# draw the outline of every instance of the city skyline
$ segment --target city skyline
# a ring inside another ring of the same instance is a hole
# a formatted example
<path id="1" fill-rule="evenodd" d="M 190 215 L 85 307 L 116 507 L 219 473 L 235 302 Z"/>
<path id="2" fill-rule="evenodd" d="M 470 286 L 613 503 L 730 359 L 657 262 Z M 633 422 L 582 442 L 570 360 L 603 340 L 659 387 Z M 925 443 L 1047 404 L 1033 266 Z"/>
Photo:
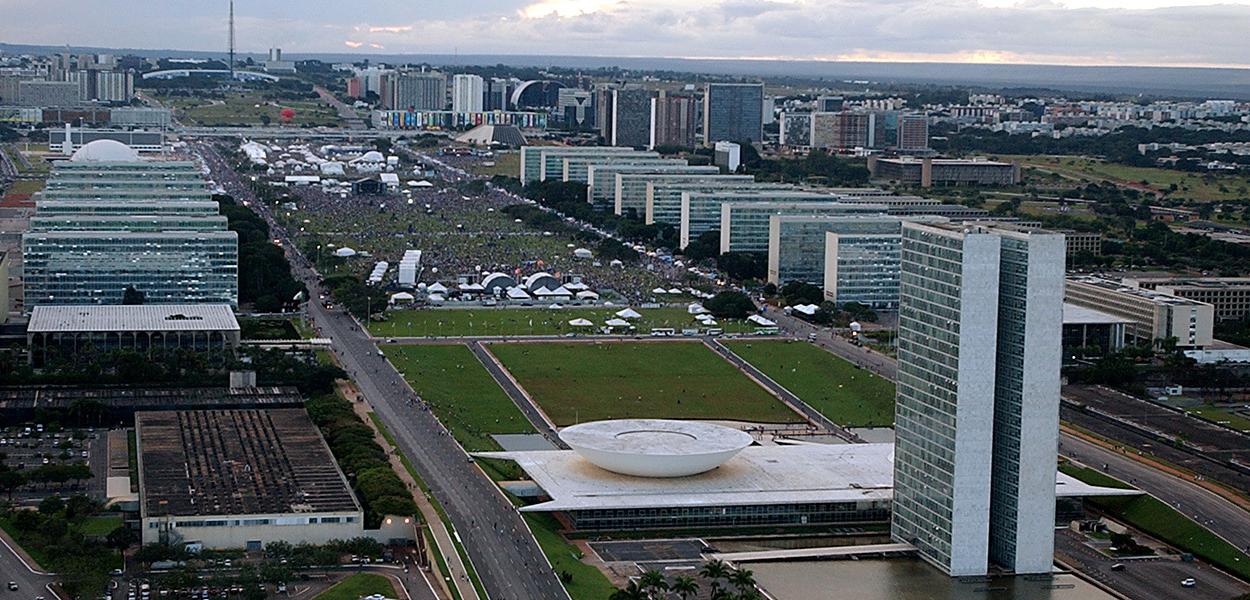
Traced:
<path id="1" fill-rule="evenodd" d="M 279 46 L 293 53 L 479 53 L 722 59 L 999 64 L 1246 67 L 1250 42 L 1226 24 L 1250 18 L 1250 0 L 1201 1 L 1197 0 L 1074 0 L 1035 2 L 1016 0 L 946 0 L 937 3 L 908 0 L 879 4 L 842 0 L 833 3 L 790 0 L 753 4 L 731 1 L 686 3 L 680 6 L 648 0 L 491 0 L 475 4 L 471 12 L 458 5 L 414 6 L 389 0 L 367 0 L 353 7 L 357 12 L 344 15 L 340 6 L 321 0 L 305 2 L 236 3 L 238 49 L 252 53 Z M 115 0 L 103 0 L 86 5 L 63 1 L 4 0 L 0 5 L 12 17 L 0 26 L 0 40 L 37 45 L 70 43 L 90 46 L 208 51 L 226 48 L 226 4 L 173 2 L 156 6 L 140 17 Z M 62 14 L 78 15 L 72 21 L 53 17 Z"/>

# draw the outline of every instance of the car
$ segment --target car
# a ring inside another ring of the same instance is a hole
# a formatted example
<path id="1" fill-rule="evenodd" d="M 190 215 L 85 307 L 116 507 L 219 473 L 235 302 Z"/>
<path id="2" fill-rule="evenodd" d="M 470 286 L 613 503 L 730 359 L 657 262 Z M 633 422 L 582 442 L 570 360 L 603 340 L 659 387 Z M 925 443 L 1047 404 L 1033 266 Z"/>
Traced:
<path id="1" fill-rule="evenodd" d="M 8 582 L 8 589 L 11 591 L 17 591 L 18 589 L 18 585 L 15 581 L 12 581 Z"/>
<path id="2" fill-rule="evenodd" d="M 1125 569 L 1125 565 L 1122 563 L 1116 563 L 1112 565 L 1111 565 L 1110 569 L 1113 571 L 1121 571 Z"/>
<path id="3" fill-rule="evenodd" d="M 1192 578 L 1187 578 L 1181 581 L 1181 586 L 1187 588 L 1192 588 L 1196 586 L 1196 579 Z"/>
<path id="4" fill-rule="evenodd" d="M 124 573 L 122 569 L 114 569 L 110 572 L 112 576 L 117 577 L 122 576 Z"/>

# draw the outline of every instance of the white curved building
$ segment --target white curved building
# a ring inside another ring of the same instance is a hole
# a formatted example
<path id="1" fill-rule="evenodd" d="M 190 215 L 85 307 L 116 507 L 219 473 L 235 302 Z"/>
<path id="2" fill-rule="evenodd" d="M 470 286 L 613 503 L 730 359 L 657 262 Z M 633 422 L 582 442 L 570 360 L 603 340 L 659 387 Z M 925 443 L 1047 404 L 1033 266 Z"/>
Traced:
<path id="1" fill-rule="evenodd" d="M 104 163 L 119 162 L 133 162 L 141 160 L 138 152 L 125 144 L 114 140 L 101 139 L 90 142 L 75 150 L 70 159 L 71 161 L 79 163 L 88 162 Z"/>
<path id="2" fill-rule="evenodd" d="M 591 422 L 565 428 L 560 433 L 560 438 L 582 457 L 599 467 L 620 474 L 644 477 L 683 477 L 706 472 L 719 466 L 753 443 L 751 436 L 737 429 L 702 422 L 655 419 L 624 419 Z"/>

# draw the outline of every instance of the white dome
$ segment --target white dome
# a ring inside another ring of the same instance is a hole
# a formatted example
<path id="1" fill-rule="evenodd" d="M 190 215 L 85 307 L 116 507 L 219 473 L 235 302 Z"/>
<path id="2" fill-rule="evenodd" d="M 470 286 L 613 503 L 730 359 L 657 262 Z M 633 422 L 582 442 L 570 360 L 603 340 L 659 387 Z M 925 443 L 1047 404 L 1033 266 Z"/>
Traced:
<path id="1" fill-rule="evenodd" d="M 138 152 L 125 144 L 114 140 L 102 139 L 89 142 L 75 151 L 70 160 L 74 162 L 132 162 L 140 160 Z"/>
<path id="2" fill-rule="evenodd" d="M 376 151 L 368 151 L 358 158 L 357 161 L 362 162 L 375 162 L 380 163 L 385 161 L 385 157 L 380 152 Z"/>
<path id="3" fill-rule="evenodd" d="M 642 477 L 681 477 L 699 474 L 714 469 L 730 459 L 753 441 L 750 435 L 737 429 L 702 422 L 653 419 L 624 419 L 585 423 L 565 428 L 559 432 L 560 438 L 582 457 L 601 468 L 617 473 Z"/>

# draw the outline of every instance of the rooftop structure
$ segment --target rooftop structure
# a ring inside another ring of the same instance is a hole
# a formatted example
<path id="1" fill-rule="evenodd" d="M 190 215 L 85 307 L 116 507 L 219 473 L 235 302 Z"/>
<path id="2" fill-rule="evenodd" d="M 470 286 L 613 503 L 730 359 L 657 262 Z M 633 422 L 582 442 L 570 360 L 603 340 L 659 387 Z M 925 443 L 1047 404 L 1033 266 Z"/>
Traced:
<path id="1" fill-rule="evenodd" d="M 1180 347 L 1199 348 L 1212 345 L 1215 307 L 1210 304 L 1093 276 L 1069 277 L 1066 283 L 1065 301 L 1072 304 L 1095 309 L 1130 321 L 1125 332 L 1128 337 L 1139 343 L 1153 344 L 1160 340 L 1174 338 Z"/>
<path id="2" fill-rule="evenodd" d="M 844 204 L 840 198 L 832 198 L 827 202 L 793 202 L 775 201 L 771 202 L 735 201 L 721 203 L 720 236 L 720 252 L 768 252 L 770 217 L 788 215 L 803 216 L 831 216 L 850 213 L 862 214 L 872 204 Z M 885 214 L 885 205 L 876 205 L 881 214 Z"/>
<path id="3" fill-rule="evenodd" d="M 668 162 L 642 165 L 608 164 L 591 164 L 588 170 L 588 180 L 587 199 L 594 207 L 606 210 L 615 210 L 617 191 L 617 173 L 656 174 L 691 174 L 714 175 L 719 174 L 719 169 L 714 166 L 691 166 L 686 160 L 672 159 Z"/>
<path id="4" fill-rule="evenodd" d="M 1125 277 L 1123 283 L 1127 286 L 1153 290 L 1165 294 L 1210 304 L 1214 307 L 1216 320 L 1237 320 L 1250 316 L 1250 278 L 1242 277 Z"/>
<path id="5" fill-rule="evenodd" d="M 868 157 L 868 166 L 873 177 L 923 187 L 969 185 L 1013 185 L 1020 182 L 1019 166 L 1015 164 L 981 159 L 949 159 L 905 157 L 891 158 Z"/>
<path id="6" fill-rule="evenodd" d="M 543 180 L 560 172 L 563 168 L 562 158 L 604 156 L 615 156 L 636 153 L 632 148 L 586 146 L 523 146 L 520 150 L 520 179 L 523 184 Z"/>
<path id="7" fill-rule="evenodd" d="M 721 206 L 726 202 L 775 202 L 798 203 L 824 203 L 840 200 L 837 195 L 792 189 L 751 189 L 738 190 L 731 189 L 701 192 L 682 191 L 679 233 L 679 245 L 683 248 L 704 233 L 714 230 L 721 225 L 722 211 Z M 880 206 L 847 204 L 843 210 L 844 214 L 880 214 Z"/>
<path id="8" fill-rule="evenodd" d="M 201 352 L 212 358 L 221 359 L 240 343 L 240 327 L 229 305 L 196 304 L 192 305 L 117 305 L 95 306 L 71 305 L 38 305 L 33 308 L 27 331 L 28 353 L 31 365 L 40 368 L 58 360 L 68 361 L 88 358 L 93 354 L 121 349 L 149 354 L 182 350 Z"/>
<path id="9" fill-rule="evenodd" d="M 162 541 L 202 542 L 205 547 L 243 547 L 283 538 L 289 541 L 328 541 L 327 535 L 347 536 L 362 529 L 362 511 L 328 448 L 303 408 L 266 410 L 221 410 L 142 412 L 136 414 L 136 439 L 139 473 L 143 543 Z"/>
<path id="10" fill-rule="evenodd" d="M 645 220 L 646 224 L 663 223 L 679 226 L 681 221 L 681 192 L 713 191 L 730 189 L 751 190 L 764 190 L 793 189 L 793 186 L 783 184 L 757 183 L 752 175 L 719 175 L 698 178 L 693 180 L 669 180 L 648 182 L 645 203 Z"/>

